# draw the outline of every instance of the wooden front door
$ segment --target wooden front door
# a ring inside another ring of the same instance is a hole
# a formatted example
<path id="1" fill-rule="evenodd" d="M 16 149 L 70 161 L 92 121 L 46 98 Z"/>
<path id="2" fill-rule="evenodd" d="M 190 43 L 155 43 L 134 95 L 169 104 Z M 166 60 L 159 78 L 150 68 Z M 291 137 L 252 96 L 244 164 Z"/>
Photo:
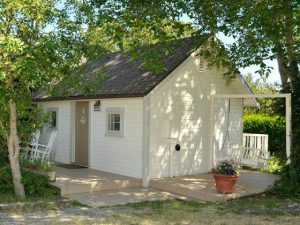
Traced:
<path id="1" fill-rule="evenodd" d="M 75 163 L 80 165 L 87 166 L 88 166 L 88 159 L 89 139 L 89 102 L 85 101 L 79 101 L 81 102 L 76 102 L 75 123 Z"/>

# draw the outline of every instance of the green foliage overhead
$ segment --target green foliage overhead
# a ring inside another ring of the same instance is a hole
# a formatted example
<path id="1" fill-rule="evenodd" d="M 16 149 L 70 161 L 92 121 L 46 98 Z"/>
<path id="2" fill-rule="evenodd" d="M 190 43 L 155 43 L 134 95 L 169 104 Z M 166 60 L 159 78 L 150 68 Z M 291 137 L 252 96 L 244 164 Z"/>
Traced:
<path id="1" fill-rule="evenodd" d="M 243 78 L 247 83 L 253 92 L 253 93 L 258 94 L 275 94 L 279 92 L 279 87 L 266 81 L 266 79 L 260 78 L 254 78 L 253 74 L 249 73 L 245 75 L 244 74 Z"/>
<path id="2" fill-rule="evenodd" d="M 139 46 L 147 44 L 150 42 L 161 42 L 180 37 L 184 32 L 185 26 L 180 22 L 183 16 L 189 17 L 193 27 L 193 31 L 191 35 L 197 37 L 204 34 L 215 34 L 222 33 L 226 36 L 232 38 L 234 42 L 223 49 L 239 69 L 251 65 L 259 65 L 261 69 L 259 72 L 262 75 L 268 75 L 271 68 L 266 64 L 265 60 L 277 60 L 282 81 L 285 87 L 289 79 L 294 80 L 299 78 L 299 70 L 298 66 L 299 62 L 300 42 L 300 17 L 299 19 L 300 3 L 296 0 L 267 0 L 263 1 L 257 0 L 252 1 L 246 0 L 235 1 L 229 0 L 204 0 L 200 1 L 196 0 L 178 0 L 128 1 L 121 0 L 109 1 L 96 1 L 88 0 L 86 1 L 69 1 L 76 4 L 75 9 L 77 20 L 85 22 L 89 28 L 93 30 L 98 27 L 102 33 L 108 33 L 112 43 L 121 43 L 116 45 L 122 49 L 131 46 Z M 166 22 L 172 27 L 172 32 L 166 33 Z M 119 41 L 128 40 L 124 45 Z M 218 58 L 222 55 L 218 53 Z M 212 58 L 216 57 L 213 53 Z"/>
<path id="3" fill-rule="evenodd" d="M 246 107 L 244 111 L 246 115 L 247 114 L 253 114 L 260 113 L 270 115 L 285 115 L 285 99 L 281 98 L 262 98 L 257 100 L 259 104 L 259 107 L 255 106 Z M 279 93 L 279 87 L 274 84 L 268 83 L 265 79 L 259 78 L 255 79 L 252 74 L 249 73 L 242 77 L 247 83 L 254 94 L 274 94 Z"/>
<path id="4" fill-rule="evenodd" d="M 59 1 L 53 0 L 49 1 L 45 0 L 39 0 L 25 1 L 17 0 L 15 1 L 5 0 L 0 3 L 0 89 L 0 123 L 1 131 L 0 135 L 8 136 L 9 121 L 8 104 L 9 100 L 16 102 L 18 120 L 17 124 L 20 131 L 20 138 L 27 140 L 22 135 L 30 132 L 35 126 L 35 130 L 42 123 L 41 111 L 37 109 L 33 101 L 33 92 L 40 88 L 49 91 L 52 82 L 63 80 L 71 80 L 69 75 L 82 56 L 82 52 L 79 48 L 80 39 L 78 39 L 81 30 L 79 25 L 72 24 L 71 19 L 67 20 L 67 13 L 59 9 L 58 5 Z M 55 24 L 55 29 L 49 28 Z"/>
<path id="5" fill-rule="evenodd" d="M 263 1 L 257 0 L 252 1 L 244 0 L 237 1 L 225 0 L 221 1 L 215 0 L 204 0 L 202 1 L 190 0 L 185 2 L 185 8 L 186 12 L 191 18 L 195 24 L 205 31 L 214 33 L 221 32 L 226 36 L 234 38 L 234 43 L 228 46 L 228 51 L 232 60 L 235 62 L 238 67 L 244 67 L 255 64 L 261 66 L 261 75 L 268 74 L 271 70 L 265 62 L 268 59 L 272 60 L 277 59 L 283 84 L 285 85 L 289 79 L 293 80 L 299 78 L 299 70 L 298 66 L 299 62 L 300 42 L 300 20 L 299 16 L 300 8 L 300 3 L 296 0 L 267 0 Z"/>
<path id="6" fill-rule="evenodd" d="M 286 153 L 285 146 L 285 118 L 280 116 L 271 116 L 260 114 L 254 114 L 250 115 L 246 115 L 244 118 L 244 128 L 243 132 L 246 133 L 250 133 L 267 134 L 269 135 L 268 140 L 269 138 L 269 151 L 273 154 L 277 155 L 278 156 L 284 157 Z"/>

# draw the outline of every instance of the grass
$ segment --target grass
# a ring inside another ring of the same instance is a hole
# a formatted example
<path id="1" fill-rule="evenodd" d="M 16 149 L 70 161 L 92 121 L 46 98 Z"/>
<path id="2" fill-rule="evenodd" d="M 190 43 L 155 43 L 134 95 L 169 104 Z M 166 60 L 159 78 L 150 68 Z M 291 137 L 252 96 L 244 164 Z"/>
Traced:
<path id="1" fill-rule="evenodd" d="M 54 195 L 38 196 L 28 196 L 24 199 L 17 197 L 12 194 L 5 194 L 1 193 L 0 196 L 0 204 L 3 203 L 21 203 L 28 202 L 45 201 L 54 201 L 61 200 L 62 198 L 62 197 L 58 195 Z"/>
<path id="2" fill-rule="evenodd" d="M 52 204 L 45 205 L 30 211 L 26 207 L 25 211 L 18 210 L 6 215 L 7 219 L 14 217 L 23 219 L 23 221 L 35 223 L 32 218 L 40 218 L 40 224 L 73 224 L 111 224 L 115 225 L 128 224 L 138 224 L 153 225 L 160 224 L 165 225 L 169 224 L 178 225 L 190 224 L 235 225 L 266 224 L 300 224 L 300 199 L 289 199 L 269 194 L 267 195 L 259 195 L 251 197 L 223 202 L 202 202 L 177 200 L 155 201 L 130 204 L 123 206 L 118 206 L 102 208 L 87 208 L 75 202 L 74 204 L 63 206 Z"/>
<path id="3" fill-rule="evenodd" d="M 60 196 L 52 196 L 26 197 L 25 199 L 21 199 L 7 194 L 1 194 L 0 196 L 0 200 L 5 203 L 6 207 L 0 208 L 0 213 L 2 212 L 22 214 L 27 213 L 37 212 L 41 210 L 44 211 L 52 211 L 63 210 L 66 208 L 70 208 L 85 207 L 85 205 L 73 200 L 66 199 Z"/>
<path id="4" fill-rule="evenodd" d="M 107 221 L 107 224 L 221 224 L 242 224 L 300 224 L 300 199 L 284 199 L 277 196 L 267 195 L 258 195 L 258 196 L 224 202 L 202 202 L 174 200 L 164 201 L 146 202 L 128 205 L 129 213 L 117 213 L 113 215 L 117 219 L 115 222 Z"/>

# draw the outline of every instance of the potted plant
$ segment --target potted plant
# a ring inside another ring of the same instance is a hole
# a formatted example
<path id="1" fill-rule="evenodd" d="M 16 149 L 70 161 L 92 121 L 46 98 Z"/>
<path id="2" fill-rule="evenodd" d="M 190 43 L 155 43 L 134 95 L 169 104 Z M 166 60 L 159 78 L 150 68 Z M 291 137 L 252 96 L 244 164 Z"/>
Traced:
<path id="1" fill-rule="evenodd" d="M 234 160 L 230 159 L 232 160 L 223 160 L 218 163 L 216 167 L 212 169 L 213 175 L 215 180 L 217 191 L 217 192 L 222 193 L 232 193 L 234 190 L 234 186 L 239 176 L 239 172 L 238 172 L 240 165 L 239 163 Z"/>
<path id="2" fill-rule="evenodd" d="M 48 176 L 50 181 L 55 181 L 56 179 L 56 173 L 54 169 L 54 164 L 55 163 L 51 162 L 47 161 L 49 162 L 44 162 L 42 165 L 42 171 L 46 172 Z"/>
<path id="3" fill-rule="evenodd" d="M 52 162 L 46 161 L 44 162 L 40 160 L 31 160 L 31 161 L 24 159 L 22 159 L 21 162 L 22 168 L 33 173 L 48 176 L 50 182 L 51 181 L 55 181 L 56 179 L 56 173 L 54 169 L 54 163 Z"/>

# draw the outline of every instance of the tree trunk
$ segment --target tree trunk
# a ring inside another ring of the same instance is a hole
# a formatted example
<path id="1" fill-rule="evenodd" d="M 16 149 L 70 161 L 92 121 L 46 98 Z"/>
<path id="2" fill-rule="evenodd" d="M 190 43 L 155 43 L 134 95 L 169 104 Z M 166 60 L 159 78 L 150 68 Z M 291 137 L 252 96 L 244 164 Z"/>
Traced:
<path id="1" fill-rule="evenodd" d="M 285 63 L 283 58 L 278 53 L 277 55 L 277 60 L 278 68 L 282 84 L 284 90 L 286 91 L 288 86 L 288 80 L 289 82 L 288 76 L 289 78 L 288 73 L 288 69 Z"/>
<path id="2" fill-rule="evenodd" d="M 292 0 L 286 0 L 285 4 L 286 10 L 289 13 L 286 13 L 285 20 L 286 29 L 285 30 L 285 40 L 286 50 L 288 62 L 288 66 L 290 71 L 289 76 L 290 74 L 289 78 L 291 82 L 295 80 L 297 78 L 299 70 L 298 65 L 298 63 L 296 55 L 297 55 L 294 48 L 295 48 L 294 37 L 295 37 L 294 30 L 295 25 L 294 14 L 295 8 L 294 10 Z"/>
<path id="3" fill-rule="evenodd" d="M 17 131 L 17 123 L 16 106 L 15 102 L 11 99 L 10 101 L 9 99 L 10 119 L 10 130 L 8 138 L 8 144 L 7 142 L 10 162 L 12 174 L 14 187 L 14 191 L 16 196 L 23 198 L 25 197 L 25 192 L 23 184 L 21 182 L 21 174 L 19 160 L 20 147 L 19 146 L 19 139 Z"/>
<path id="4" fill-rule="evenodd" d="M 295 38 L 294 29 L 294 13 L 295 9 L 293 8 L 293 4 L 291 0 L 285 0 L 285 8 L 286 14 L 284 18 L 285 22 L 284 41 L 284 45 L 279 39 L 275 44 L 276 49 L 277 53 L 277 61 L 280 75 L 284 91 L 286 92 L 290 92 L 290 86 L 293 81 L 299 77 L 298 74 L 299 72 L 297 55 L 294 48 L 295 43 L 294 42 L 294 36 Z"/>

